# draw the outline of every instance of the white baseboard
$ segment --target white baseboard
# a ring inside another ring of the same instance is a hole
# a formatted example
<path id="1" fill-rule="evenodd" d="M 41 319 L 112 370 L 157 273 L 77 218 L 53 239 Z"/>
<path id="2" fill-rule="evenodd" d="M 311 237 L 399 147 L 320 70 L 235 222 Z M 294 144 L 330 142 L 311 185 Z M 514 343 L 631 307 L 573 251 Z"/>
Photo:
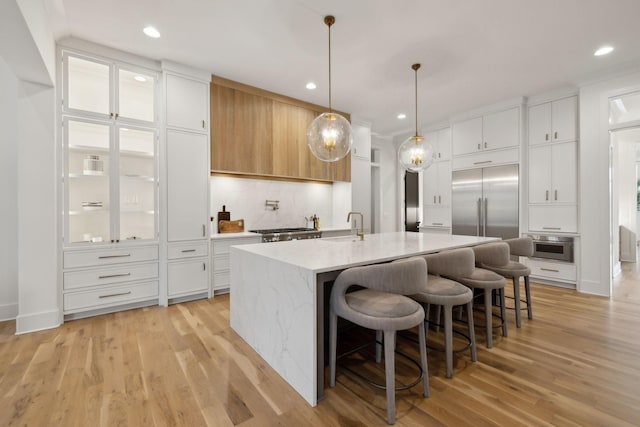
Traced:
<path id="1" fill-rule="evenodd" d="M 59 310 L 53 310 L 49 311 L 25 315 L 18 315 L 16 318 L 16 335 L 54 328 L 60 326 L 60 315 Z"/>
<path id="2" fill-rule="evenodd" d="M 0 321 L 13 320 L 17 317 L 18 313 L 18 305 L 17 303 L 13 303 L 11 304 L 4 304 L 0 305 Z"/>

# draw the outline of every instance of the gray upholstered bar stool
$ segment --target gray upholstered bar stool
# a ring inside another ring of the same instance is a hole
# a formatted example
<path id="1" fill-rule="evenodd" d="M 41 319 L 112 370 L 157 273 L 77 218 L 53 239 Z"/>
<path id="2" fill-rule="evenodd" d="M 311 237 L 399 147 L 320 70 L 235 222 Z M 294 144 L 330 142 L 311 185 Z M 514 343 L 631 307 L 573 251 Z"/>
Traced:
<path id="1" fill-rule="evenodd" d="M 504 288 L 506 283 L 505 278 L 491 271 L 477 267 L 478 255 L 479 249 L 496 245 L 501 248 L 505 258 L 508 260 L 508 245 L 503 242 L 495 242 L 473 247 L 476 266 L 471 274 L 467 276 L 453 276 L 452 279 L 474 290 L 481 290 L 483 293 L 485 314 L 486 336 L 486 348 L 492 348 L 493 322 L 493 317 L 492 294 L 494 290 L 497 293 L 500 301 L 500 314 L 502 334 L 505 338 L 507 335 L 507 328 L 506 321 Z"/>
<path id="2" fill-rule="evenodd" d="M 453 333 L 452 316 L 453 306 L 467 305 L 467 317 L 468 335 L 471 359 L 474 363 L 477 359 L 473 318 L 473 292 L 466 286 L 441 276 L 456 277 L 471 276 L 475 268 L 473 251 L 469 248 L 462 248 L 424 256 L 428 267 L 428 273 L 427 290 L 410 296 L 422 304 L 441 306 L 443 310 L 445 343 L 445 376 L 450 379 L 453 374 Z M 429 319 L 427 317 L 425 321 L 428 330 Z"/>
<path id="3" fill-rule="evenodd" d="M 481 267 L 499 274 L 504 277 L 513 281 L 514 304 L 516 320 L 516 327 L 521 328 L 521 302 L 525 303 L 528 316 L 528 319 L 532 319 L 532 313 L 529 276 L 531 272 L 530 268 L 521 263 L 508 259 L 507 263 L 503 264 L 504 258 L 502 254 L 498 254 L 497 257 L 491 252 L 477 254 L 476 263 Z M 524 237 L 505 240 L 509 248 L 509 254 L 513 256 L 532 256 L 534 249 L 533 240 L 529 237 Z M 524 277 L 525 300 L 520 300 L 520 277 Z"/>
<path id="4" fill-rule="evenodd" d="M 424 320 L 424 311 L 421 305 L 407 296 L 423 291 L 427 283 L 427 265 L 423 258 L 415 257 L 402 262 L 382 264 L 350 268 L 340 273 L 333 285 L 330 302 L 329 346 L 330 368 L 330 386 L 335 387 L 337 335 L 337 320 L 339 316 L 360 326 L 384 333 L 385 376 L 387 405 L 387 420 L 389 424 L 395 424 L 395 345 L 396 331 L 409 329 L 418 326 L 423 388 L 423 395 L 428 398 L 429 390 Z M 351 292 L 346 291 L 355 284 L 365 288 Z"/>

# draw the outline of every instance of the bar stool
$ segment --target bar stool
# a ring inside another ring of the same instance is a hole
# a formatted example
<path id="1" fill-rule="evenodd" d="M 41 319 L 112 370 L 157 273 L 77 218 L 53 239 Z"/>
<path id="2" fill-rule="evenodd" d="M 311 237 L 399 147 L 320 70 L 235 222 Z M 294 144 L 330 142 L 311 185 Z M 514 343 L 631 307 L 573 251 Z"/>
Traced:
<path id="1" fill-rule="evenodd" d="M 473 247 L 475 262 L 475 267 L 472 273 L 467 276 L 452 276 L 450 278 L 474 290 L 481 290 L 483 293 L 485 314 L 486 336 L 486 348 L 492 348 L 493 323 L 492 320 L 493 315 L 492 294 L 495 290 L 497 294 L 500 302 L 500 313 L 502 336 L 507 337 L 507 329 L 505 309 L 505 302 L 504 288 L 506 283 L 505 278 L 491 271 L 478 267 L 478 250 L 485 250 L 485 246 L 491 248 L 496 244 L 496 252 L 502 253 L 506 260 L 508 260 L 508 245 L 503 242 L 495 242 Z"/>
<path id="2" fill-rule="evenodd" d="M 467 305 L 467 316 L 468 336 L 471 359 L 474 363 L 477 359 L 473 318 L 473 292 L 467 287 L 455 281 L 446 278 L 441 276 L 456 277 L 472 275 L 475 268 L 473 251 L 469 248 L 464 248 L 445 251 L 440 253 L 423 256 L 427 262 L 428 272 L 427 289 L 417 294 L 411 295 L 413 299 L 423 304 L 441 306 L 443 310 L 445 342 L 445 376 L 450 379 L 453 375 L 453 337 L 452 314 L 454 306 Z M 427 334 L 429 320 L 427 316 L 425 320 Z"/>
<path id="3" fill-rule="evenodd" d="M 531 272 L 530 268 L 523 264 L 509 259 L 503 265 L 504 259 L 501 253 L 496 257 L 494 253 L 490 251 L 482 251 L 476 254 L 476 262 L 480 267 L 494 272 L 508 279 L 511 279 L 513 283 L 514 301 L 516 321 L 516 327 L 521 328 L 521 302 L 525 303 L 528 316 L 528 319 L 532 319 L 532 313 L 530 289 L 529 276 Z M 508 245 L 510 255 L 517 256 L 532 256 L 534 251 L 533 240 L 529 237 L 509 239 L 504 241 Z M 525 299 L 521 301 L 520 294 L 520 277 L 524 278 Z"/>
<path id="4" fill-rule="evenodd" d="M 387 407 L 387 422 L 392 425 L 395 421 L 395 345 L 396 331 L 409 329 L 418 326 L 419 341 L 423 388 L 423 396 L 428 397 L 429 389 L 424 320 L 424 311 L 421 305 L 407 296 L 421 292 L 425 289 L 427 282 L 427 265 L 423 258 L 416 257 L 400 262 L 350 268 L 342 271 L 336 279 L 331 292 L 329 329 L 330 387 L 335 387 L 337 336 L 337 320 L 339 316 L 360 326 L 377 331 L 383 331 L 384 339 L 385 375 Z M 348 289 L 355 285 L 365 288 L 347 293 Z"/>

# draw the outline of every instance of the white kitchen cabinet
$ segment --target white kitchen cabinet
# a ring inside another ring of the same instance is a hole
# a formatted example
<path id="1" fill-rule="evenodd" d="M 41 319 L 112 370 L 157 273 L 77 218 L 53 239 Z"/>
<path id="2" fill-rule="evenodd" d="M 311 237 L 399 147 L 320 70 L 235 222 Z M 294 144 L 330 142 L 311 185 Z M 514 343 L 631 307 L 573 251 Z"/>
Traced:
<path id="1" fill-rule="evenodd" d="M 166 136 L 167 158 L 167 208 L 168 238 L 169 242 L 208 238 L 209 208 L 207 195 L 209 182 L 208 171 L 208 150 L 209 142 L 207 135 L 173 130 L 168 130 Z"/>
<path id="2" fill-rule="evenodd" d="M 117 244 L 110 247 L 85 250 L 68 250 L 63 253 L 62 291 L 63 313 L 69 319 L 116 311 L 127 308 L 158 304 L 158 245 L 142 246 L 127 244 Z"/>
<path id="3" fill-rule="evenodd" d="M 156 110 L 158 72 L 109 59 L 86 55 L 61 47 L 60 77 L 62 84 L 59 92 L 62 175 L 60 182 L 62 225 L 62 272 L 61 295 L 63 314 L 68 318 L 76 318 L 133 307 L 158 303 L 159 255 L 158 245 L 159 229 L 158 213 L 159 123 Z"/>
<path id="4" fill-rule="evenodd" d="M 529 203 L 540 203 L 544 204 L 557 203 L 577 203 L 577 155 L 575 142 L 565 142 L 529 147 Z"/>
<path id="5" fill-rule="evenodd" d="M 209 83 L 203 81 L 186 77 L 185 76 L 168 73 L 166 75 L 166 95 L 167 99 L 166 108 L 166 123 L 167 127 L 208 132 L 209 124 Z"/>
<path id="6" fill-rule="evenodd" d="M 248 236 L 234 236 L 231 234 L 228 236 L 218 235 L 216 238 L 211 240 L 212 266 L 213 271 L 212 278 L 212 288 L 214 293 L 224 293 L 229 291 L 230 285 L 230 247 L 237 245 L 257 243 L 261 243 L 261 236 L 257 234 Z M 347 229 L 346 234 L 350 233 Z"/>
<path id="7" fill-rule="evenodd" d="M 207 74 L 192 69 L 194 77 L 185 74 L 182 66 L 177 72 L 174 64 L 163 63 L 165 86 L 165 106 L 166 198 L 166 238 L 167 244 L 166 295 L 169 302 L 212 295 L 210 284 L 210 266 L 209 247 L 210 225 L 209 202 L 210 146 L 209 131 L 209 81 L 205 81 L 202 76 Z"/>
<path id="8" fill-rule="evenodd" d="M 63 113 L 68 114 L 100 119 L 141 124 L 157 123 L 156 104 L 157 91 L 156 87 L 158 79 L 156 72 L 151 70 L 102 58 L 94 57 L 62 49 L 62 73 L 63 77 L 62 104 Z"/>
<path id="9" fill-rule="evenodd" d="M 578 104 L 576 96 L 565 98 L 529 107 L 529 130 L 528 135 L 529 145 L 541 144 L 553 142 L 562 142 L 573 141 L 578 138 Z"/>
<path id="10" fill-rule="evenodd" d="M 451 221 L 451 208 L 442 206 L 425 206 L 423 218 L 420 227 L 431 228 L 447 228 L 450 233 Z"/>
<path id="11" fill-rule="evenodd" d="M 510 109 L 455 123 L 452 126 L 452 150 L 453 156 L 476 153 L 483 151 L 493 150 L 511 147 L 518 147 L 520 139 L 520 110 L 518 106 Z"/>
<path id="12" fill-rule="evenodd" d="M 439 161 L 450 160 L 451 156 L 451 127 L 425 133 L 424 137 L 426 142 L 430 142 L 434 148 L 434 161 Z"/>
<path id="13" fill-rule="evenodd" d="M 561 262 L 559 261 L 522 257 L 523 263 L 531 269 L 530 277 L 534 279 L 539 278 L 547 280 L 564 282 L 574 284 L 577 282 L 577 267 L 575 263 Z"/>
<path id="14" fill-rule="evenodd" d="M 451 198 L 451 164 L 449 160 L 442 162 L 436 162 L 423 172 L 423 203 L 427 206 L 449 206 Z"/>
<path id="15" fill-rule="evenodd" d="M 353 137 L 353 142 L 351 152 L 352 157 L 356 157 L 367 161 L 371 161 L 371 131 L 369 125 L 360 125 L 354 122 L 352 127 Z"/>
<path id="16" fill-rule="evenodd" d="M 529 204 L 529 230 L 550 233 L 554 232 L 565 233 L 577 233 L 577 205 L 545 205 L 541 204 L 539 205 Z"/>
<path id="17" fill-rule="evenodd" d="M 209 265 L 208 258 L 201 258 L 197 258 L 170 262 L 167 266 L 168 273 L 167 282 L 168 283 L 167 294 L 169 299 L 184 297 L 190 297 L 199 294 L 209 294 Z"/>

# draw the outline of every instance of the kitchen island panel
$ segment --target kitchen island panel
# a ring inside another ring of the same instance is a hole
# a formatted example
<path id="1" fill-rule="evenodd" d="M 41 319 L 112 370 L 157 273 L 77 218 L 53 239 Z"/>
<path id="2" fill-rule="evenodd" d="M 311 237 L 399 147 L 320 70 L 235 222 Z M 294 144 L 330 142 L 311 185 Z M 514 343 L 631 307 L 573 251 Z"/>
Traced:
<path id="1" fill-rule="evenodd" d="M 304 268 L 231 247 L 231 295 L 230 299 L 231 327 L 313 407 L 317 401 L 316 386 L 317 382 L 316 291 L 316 274 Z"/>

